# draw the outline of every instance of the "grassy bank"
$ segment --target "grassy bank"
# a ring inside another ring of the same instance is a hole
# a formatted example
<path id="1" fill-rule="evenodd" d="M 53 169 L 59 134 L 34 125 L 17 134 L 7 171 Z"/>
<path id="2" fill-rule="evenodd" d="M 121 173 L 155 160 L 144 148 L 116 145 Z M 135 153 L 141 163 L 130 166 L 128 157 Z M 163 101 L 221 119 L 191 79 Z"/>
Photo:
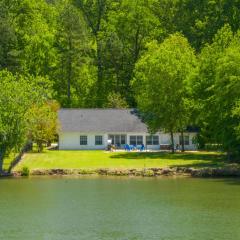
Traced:
<path id="1" fill-rule="evenodd" d="M 34 153 L 34 152 L 25 154 L 21 162 L 16 166 L 14 170 L 21 170 L 25 166 L 31 170 L 38 169 L 53 169 L 57 168 L 66 169 L 86 169 L 109 168 L 120 168 L 124 169 L 135 168 L 139 169 L 143 168 L 164 167 L 177 167 L 175 166 L 200 168 L 205 167 L 218 167 L 225 165 L 225 154 L 214 152 L 191 152 L 171 154 L 172 153 L 148 152 L 116 152 L 94 151 L 70 151 L 44 150 L 44 153 Z"/>
<path id="2" fill-rule="evenodd" d="M 3 164 L 3 169 L 4 171 L 8 171 L 11 165 L 11 162 L 17 157 L 18 153 L 13 152 L 11 153 L 4 159 Z"/>

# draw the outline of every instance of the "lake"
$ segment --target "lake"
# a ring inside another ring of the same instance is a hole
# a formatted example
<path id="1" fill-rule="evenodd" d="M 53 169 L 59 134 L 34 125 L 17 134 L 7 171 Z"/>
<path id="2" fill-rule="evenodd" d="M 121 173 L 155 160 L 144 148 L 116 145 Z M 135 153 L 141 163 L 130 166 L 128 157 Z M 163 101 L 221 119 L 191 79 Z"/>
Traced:
<path id="1" fill-rule="evenodd" d="M 153 178 L 101 177 L 59 178 L 41 177 L 43 178 L 15 179 L 0 179 L 0 239 L 9 240 L 107 240 L 204 240 L 235 240 L 240 239 L 240 180 L 232 179 Z"/>

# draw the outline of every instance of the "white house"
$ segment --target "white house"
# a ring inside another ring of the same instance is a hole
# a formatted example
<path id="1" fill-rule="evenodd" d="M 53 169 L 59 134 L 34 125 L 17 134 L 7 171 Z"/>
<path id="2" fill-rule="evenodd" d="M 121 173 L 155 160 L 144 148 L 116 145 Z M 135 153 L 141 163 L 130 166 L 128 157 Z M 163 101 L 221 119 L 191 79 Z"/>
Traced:
<path id="1" fill-rule="evenodd" d="M 143 143 L 147 149 L 159 150 L 165 146 L 170 144 L 170 134 L 162 132 L 158 132 L 153 135 L 149 134 L 146 124 L 144 124 L 138 116 L 136 110 L 132 109 L 60 109 L 59 114 L 60 129 L 59 134 L 59 150 L 66 150 L 101 149 L 106 149 L 109 143 L 110 142 L 118 148 L 124 148 L 125 144 L 141 146 Z M 196 132 L 186 132 L 184 134 L 185 150 L 195 150 L 196 146 L 194 143 L 194 137 L 196 136 Z M 174 138 L 175 144 L 180 144 L 180 133 L 175 133 Z"/>

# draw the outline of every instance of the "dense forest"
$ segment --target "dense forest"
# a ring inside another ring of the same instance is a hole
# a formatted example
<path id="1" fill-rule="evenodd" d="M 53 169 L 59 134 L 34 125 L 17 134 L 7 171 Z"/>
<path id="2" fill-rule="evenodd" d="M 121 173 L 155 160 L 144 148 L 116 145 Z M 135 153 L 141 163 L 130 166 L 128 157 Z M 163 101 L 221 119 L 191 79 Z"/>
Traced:
<path id="1" fill-rule="evenodd" d="M 230 159 L 240 153 L 240 24 L 240 0 L 235 0 L 0 0 L 0 85 L 1 89 L 0 102 L 0 162 L 11 150 L 21 148 L 28 138 L 39 143 L 41 149 L 41 143 L 52 139 L 55 128 L 54 123 L 56 117 L 53 113 L 60 107 L 85 107 L 92 108 L 113 107 L 120 108 L 131 107 L 138 108 L 152 133 L 160 128 L 168 132 L 185 131 L 188 126 L 196 126 L 201 130 L 197 140 L 201 148 L 207 143 L 212 143 L 227 151 Z"/>

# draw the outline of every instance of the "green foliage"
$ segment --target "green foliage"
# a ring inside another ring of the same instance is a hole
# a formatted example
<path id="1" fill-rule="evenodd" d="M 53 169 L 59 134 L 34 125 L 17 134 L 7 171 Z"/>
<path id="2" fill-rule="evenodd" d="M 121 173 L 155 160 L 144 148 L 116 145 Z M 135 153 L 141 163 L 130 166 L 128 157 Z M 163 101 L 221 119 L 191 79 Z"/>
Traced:
<path id="1" fill-rule="evenodd" d="M 35 104 L 39 104 L 47 98 L 49 93 L 47 88 L 48 84 L 43 78 L 34 78 L 18 75 L 14 75 L 7 71 L 0 71 L 0 88 L 2 89 L 0 97 L 0 171 L 2 170 L 3 158 L 13 150 L 16 152 L 22 147 L 26 140 L 26 133 L 27 129 L 26 116 L 30 106 L 34 103 Z"/>
<path id="2" fill-rule="evenodd" d="M 189 46 L 188 41 L 181 34 L 173 34 L 161 44 L 153 42 L 148 45 L 148 49 L 136 65 L 135 79 L 133 83 L 135 90 L 137 103 L 140 110 L 143 113 L 145 120 L 148 124 L 151 131 L 155 132 L 161 129 L 172 133 L 180 129 L 185 129 L 189 121 L 191 106 L 191 100 L 189 96 L 189 77 L 193 74 L 196 63 L 196 60 L 193 49 Z M 174 144 L 172 140 L 172 145 Z"/>
<path id="3" fill-rule="evenodd" d="M 240 50 L 239 46 L 240 40 L 239 33 L 234 35 L 229 26 L 224 26 L 216 35 L 212 44 L 205 47 L 200 55 L 199 74 L 193 83 L 193 87 L 197 106 L 199 111 L 198 114 L 198 124 L 202 129 L 201 133 L 207 142 L 217 143 L 222 145 L 224 150 L 225 150 L 231 155 L 238 154 L 240 142 L 238 128 L 239 123 L 238 110 L 238 104 L 240 93 L 240 73 L 239 69 L 240 59 Z"/>
<path id="4" fill-rule="evenodd" d="M 21 176 L 29 176 L 30 175 L 30 171 L 28 167 L 27 166 L 23 166 L 21 173 Z"/>
<path id="5" fill-rule="evenodd" d="M 58 9 L 56 39 L 56 52 L 57 60 L 55 70 L 52 75 L 54 82 L 54 88 L 56 91 L 56 97 L 63 106 L 72 107 L 81 107 L 92 104 L 87 101 L 96 78 L 95 71 L 90 54 L 91 54 L 92 48 L 89 42 L 89 33 L 86 24 L 80 11 L 74 6 L 66 2 L 62 4 L 59 4 Z"/>
<path id="6" fill-rule="evenodd" d="M 6 68 L 11 71 L 51 79 L 54 91 L 54 98 L 59 101 L 62 106 L 73 107 L 101 107 L 106 105 L 109 94 L 114 93 L 119 94 L 125 99 L 130 107 L 136 107 L 134 93 L 131 84 L 136 63 L 144 52 L 148 44 L 155 40 L 161 42 L 170 34 L 181 31 L 198 53 L 207 44 L 211 44 L 215 33 L 227 23 L 236 32 L 239 28 L 239 9 L 237 0 L 208 1 L 182 0 L 171 1 L 167 0 L 139 0 L 135 1 L 129 0 L 61 0 L 57 1 L 35 0 L 0 0 L 0 18 L 1 22 L 0 31 L 0 69 Z"/>
<path id="7" fill-rule="evenodd" d="M 106 0 L 97 1 L 95 0 L 89 0 L 85 1 L 79 0 L 75 0 L 76 5 L 81 9 L 92 34 L 95 44 L 95 60 L 97 68 L 97 77 L 94 95 L 96 106 L 104 106 L 108 96 L 112 92 L 120 93 L 127 101 L 129 105 L 133 106 L 134 102 L 133 93 L 130 84 L 133 74 L 135 64 L 144 48 L 146 43 L 156 37 L 157 38 L 162 34 L 162 29 L 158 20 L 152 12 L 150 7 L 151 2 L 141 0 L 137 1 L 123 0 L 124 1 Z"/>
<path id="8" fill-rule="evenodd" d="M 220 28 L 222 28 L 225 24 L 229 24 L 235 33 L 239 28 L 239 19 L 240 15 L 239 0 L 213 0 L 209 1 L 195 0 L 176 0 L 172 1 L 166 0 L 156 0 L 153 5 L 153 10 L 160 20 L 163 26 L 165 26 L 165 30 L 167 34 L 172 33 L 179 31 L 183 33 L 188 39 L 192 46 L 199 52 L 207 43 L 211 43 L 214 36 Z"/>
<path id="9" fill-rule="evenodd" d="M 2 89 L 0 97 L 0 160 L 8 153 L 15 148 L 17 149 L 21 146 L 25 139 L 25 134 L 24 136 L 25 128 L 25 123 L 23 117 L 27 109 L 30 102 L 30 97 L 27 93 L 29 92 L 30 88 L 25 79 L 21 77 L 16 77 L 10 73 L 6 71 L 0 71 L 0 88 Z M 0 171 L 2 165 L 0 161 Z"/>
<path id="10" fill-rule="evenodd" d="M 48 101 L 39 106 L 40 105 L 34 105 L 29 109 L 26 117 L 27 119 L 28 138 L 33 142 L 37 143 L 38 148 L 38 152 L 42 152 L 43 148 L 43 143 L 51 143 L 51 141 L 55 139 L 57 132 L 58 128 L 57 117 L 57 112 L 59 109 L 59 104 L 56 102 L 52 101 Z"/>
<path id="11" fill-rule="evenodd" d="M 110 93 L 108 96 L 106 104 L 105 103 L 104 107 L 109 108 L 128 108 L 128 105 L 126 101 L 122 98 L 120 94 L 116 93 Z"/>
<path id="12" fill-rule="evenodd" d="M 143 174 L 145 177 L 153 177 L 154 175 L 154 171 L 149 169 L 148 169 L 144 171 Z"/>

